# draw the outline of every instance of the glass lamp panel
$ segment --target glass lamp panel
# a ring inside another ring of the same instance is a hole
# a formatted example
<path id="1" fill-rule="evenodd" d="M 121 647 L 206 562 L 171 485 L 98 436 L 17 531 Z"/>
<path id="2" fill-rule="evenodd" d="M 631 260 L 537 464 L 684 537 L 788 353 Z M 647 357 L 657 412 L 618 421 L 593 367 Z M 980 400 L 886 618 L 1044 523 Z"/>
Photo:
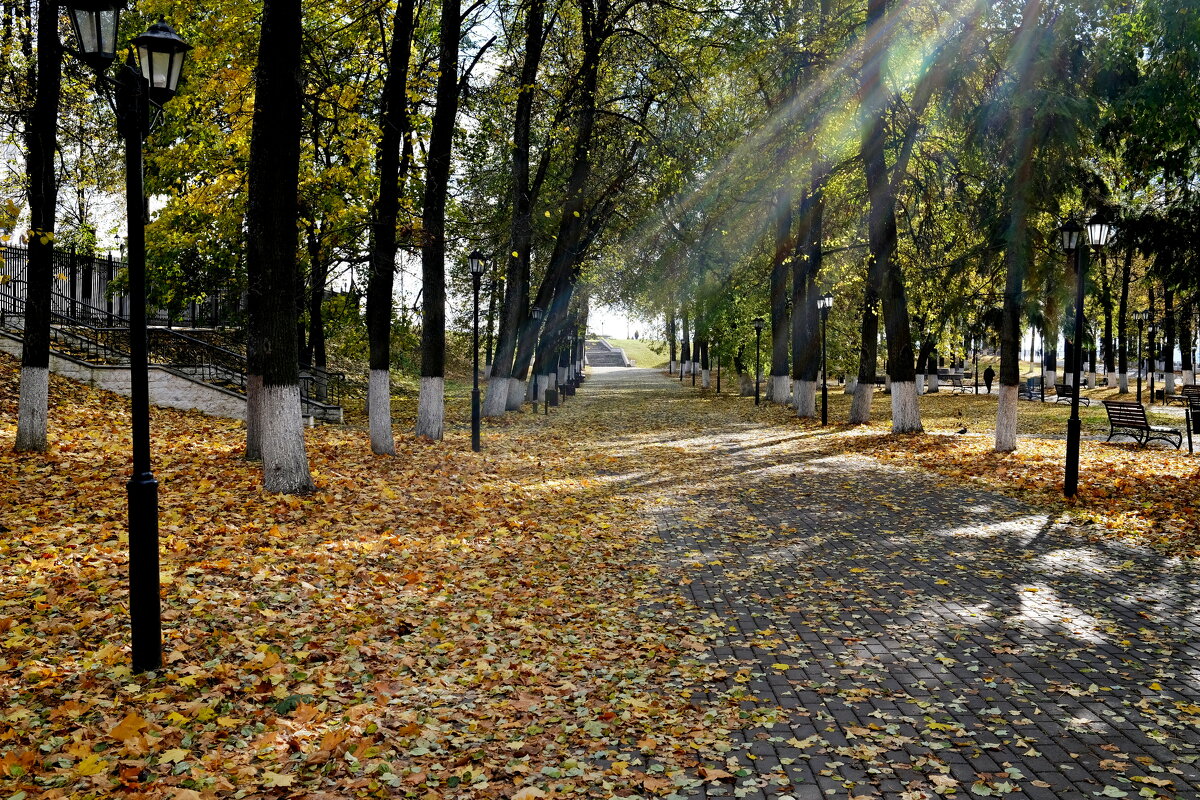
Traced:
<path id="1" fill-rule="evenodd" d="M 1106 246 L 1112 234 L 1112 226 L 1101 220 L 1094 219 L 1087 224 L 1089 243 L 1093 246 L 1098 247 L 1102 247 Z"/>
<path id="2" fill-rule="evenodd" d="M 117 34 L 120 13 L 120 9 L 113 8 L 99 11 L 97 15 L 97 36 L 99 41 L 100 53 L 106 57 L 115 59 Z"/>
<path id="3" fill-rule="evenodd" d="M 100 50 L 100 44 L 97 29 L 97 12 L 78 8 L 69 9 L 70 18 L 76 34 L 80 51 L 85 54 L 97 54 Z"/>

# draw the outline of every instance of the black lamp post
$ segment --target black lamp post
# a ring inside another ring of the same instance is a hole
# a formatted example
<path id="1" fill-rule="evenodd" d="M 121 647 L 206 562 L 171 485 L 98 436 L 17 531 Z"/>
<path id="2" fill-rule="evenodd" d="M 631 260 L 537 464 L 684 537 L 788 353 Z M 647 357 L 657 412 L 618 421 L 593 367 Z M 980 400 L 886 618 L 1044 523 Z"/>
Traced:
<path id="1" fill-rule="evenodd" d="M 760 394 L 759 377 L 761 369 L 760 358 L 761 360 L 761 335 L 764 325 L 764 321 L 762 317 L 757 317 L 752 321 L 756 331 L 756 359 L 755 382 L 755 406 L 760 405 Z"/>
<path id="2" fill-rule="evenodd" d="M 1143 353 L 1142 353 L 1144 334 L 1144 324 L 1148 320 L 1150 315 L 1148 310 L 1141 310 L 1133 313 L 1133 317 L 1138 325 L 1137 378 L 1136 391 L 1138 404 L 1142 403 L 1142 391 Z"/>
<path id="3" fill-rule="evenodd" d="M 826 293 L 816 300 L 821 317 L 821 361 L 822 383 L 821 414 L 821 426 L 827 425 L 827 409 L 828 399 L 827 376 L 827 358 L 826 337 L 827 319 L 834 300 L 832 294 Z"/>
<path id="4" fill-rule="evenodd" d="M 485 269 L 485 262 L 484 255 L 478 250 L 473 250 L 468 257 L 469 268 L 472 276 L 473 302 L 473 384 L 471 400 L 471 435 L 472 451 L 480 452 L 481 424 L 480 391 L 479 384 L 479 295 L 481 284 L 481 279 Z"/>
<path id="5" fill-rule="evenodd" d="M 130 377 L 133 474 L 127 485 L 129 516 L 129 568 L 132 669 L 137 673 L 160 668 L 162 660 L 157 491 L 157 482 L 151 470 L 149 415 L 145 267 L 145 205 L 143 181 L 143 144 L 164 104 L 175 94 L 186 53 L 190 48 L 165 21 L 159 21 L 133 40 L 138 54 L 136 61 L 132 53 L 113 79 L 105 74 L 116 58 L 116 38 L 124 0 L 74 0 L 65 4 L 76 36 L 77 55 L 96 72 L 99 87 L 114 109 L 125 149 L 130 337 Z"/>
<path id="6" fill-rule="evenodd" d="M 1085 267 L 1081 227 L 1073 221 L 1063 226 L 1060 233 L 1063 250 L 1076 257 L 1076 288 L 1073 342 L 1070 365 L 1072 376 L 1071 416 L 1068 422 L 1066 459 L 1064 482 L 1064 497 L 1074 497 L 1077 492 L 1081 430 L 1081 421 L 1079 417 L 1080 383 L 1083 350 Z M 1106 246 L 1112 234 L 1112 225 L 1098 212 L 1087 222 L 1087 241 L 1094 249 L 1099 250 Z"/>

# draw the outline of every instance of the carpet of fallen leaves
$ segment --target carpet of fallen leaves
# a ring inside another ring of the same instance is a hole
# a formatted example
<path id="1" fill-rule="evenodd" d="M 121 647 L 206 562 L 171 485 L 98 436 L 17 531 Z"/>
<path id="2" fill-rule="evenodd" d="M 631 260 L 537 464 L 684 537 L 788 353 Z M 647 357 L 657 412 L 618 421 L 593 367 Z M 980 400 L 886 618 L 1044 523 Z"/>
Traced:
<path id="1" fill-rule="evenodd" d="M 878 393 L 874 399 L 872 424 L 860 427 L 841 424 L 849 411 L 849 399 L 839 391 L 830 393 L 830 427 L 822 431 L 813 421 L 797 419 L 790 409 L 774 405 L 762 407 L 755 418 L 814 433 L 832 453 L 853 453 L 927 469 L 954 480 L 962 480 L 1013 496 L 1039 506 L 1068 513 L 1085 526 L 1091 536 L 1113 537 L 1149 546 L 1166 555 L 1200 558 L 1200 453 L 1188 454 L 1186 436 L 1179 451 L 1157 442 L 1143 448 L 1124 438 L 1105 443 L 1108 427 L 1100 398 L 1133 400 L 1133 396 L 1098 389 L 1086 393 L 1094 399 L 1090 408 L 1080 408 L 1083 425 L 1077 498 L 1064 499 L 1065 430 L 1070 411 L 1068 404 L 1025 402 L 1018 403 L 1019 449 L 1013 453 L 993 452 L 996 396 L 942 393 L 921 397 L 922 420 L 927 435 L 890 435 L 890 397 Z M 1181 409 L 1151 408 L 1151 423 L 1186 431 Z M 738 398 L 723 397 L 712 399 L 729 404 L 732 409 L 746 404 Z"/>
<path id="2" fill-rule="evenodd" d="M 160 494 L 165 664 L 160 672 L 134 676 L 128 668 L 125 483 L 129 469 L 129 406 L 122 398 L 51 376 L 50 452 L 14 454 L 17 364 L 0 357 L 0 757 L 0 796 L 7 798 L 409 797 L 553 797 L 669 794 L 695 777 L 694 767 L 746 717 L 734 698 L 689 702 L 691 691 L 721 678 L 693 655 L 707 648 L 702 627 L 648 611 L 683 601 L 660 593 L 644 553 L 645 526 L 632 509 L 612 502 L 609 484 L 589 478 L 607 456 L 588 452 L 585 432 L 563 430 L 527 414 L 487 441 L 487 452 L 471 454 L 462 417 L 451 418 L 447 441 L 435 445 L 398 435 L 396 458 L 373 457 L 363 429 L 323 427 L 308 431 L 307 446 L 318 491 L 306 498 L 263 495 L 257 465 L 243 461 L 241 423 L 170 410 L 152 410 L 153 449 Z"/>

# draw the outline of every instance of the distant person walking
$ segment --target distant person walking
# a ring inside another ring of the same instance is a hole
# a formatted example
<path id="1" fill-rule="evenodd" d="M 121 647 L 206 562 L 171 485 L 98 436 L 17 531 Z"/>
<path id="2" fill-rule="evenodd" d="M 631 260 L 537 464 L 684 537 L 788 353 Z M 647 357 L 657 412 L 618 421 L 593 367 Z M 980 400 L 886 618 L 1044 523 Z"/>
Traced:
<path id="1" fill-rule="evenodd" d="M 995 371 L 990 365 L 984 370 L 983 376 L 987 393 L 990 394 L 993 380 L 995 376 Z"/>

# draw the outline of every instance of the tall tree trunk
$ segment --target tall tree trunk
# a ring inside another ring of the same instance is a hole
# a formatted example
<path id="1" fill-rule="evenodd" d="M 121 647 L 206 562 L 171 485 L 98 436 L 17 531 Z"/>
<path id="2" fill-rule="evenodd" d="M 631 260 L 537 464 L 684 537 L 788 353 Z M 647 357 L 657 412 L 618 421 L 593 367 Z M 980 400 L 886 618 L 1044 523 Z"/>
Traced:
<path id="1" fill-rule="evenodd" d="M 298 176 L 300 155 L 302 10 L 300 0 L 264 0 L 255 82 L 255 103 L 248 174 L 247 262 L 251 300 L 250 334 L 255 340 L 248 371 L 261 380 L 258 404 L 264 487 L 272 492 L 301 493 L 313 490 L 306 454 L 301 409 L 296 332 L 297 316 L 296 288 L 297 262 Z"/>
<path id="2" fill-rule="evenodd" d="M 1108 273 L 1107 254 L 1102 250 L 1100 254 L 1101 297 L 1103 313 L 1102 347 L 1104 355 L 1103 360 L 1105 372 L 1109 379 L 1110 384 L 1116 368 L 1113 332 L 1113 303 L 1111 279 Z"/>
<path id="3" fill-rule="evenodd" d="M 1164 286 L 1163 294 L 1164 308 L 1164 332 L 1165 336 L 1164 349 L 1164 395 L 1174 393 L 1174 352 L 1176 344 L 1176 332 L 1174 294 L 1170 286 Z"/>
<path id="4" fill-rule="evenodd" d="M 681 309 L 682 333 L 680 355 L 681 368 L 680 373 L 681 378 L 690 372 L 690 341 L 689 320 L 686 305 Z"/>
<path id="5" fill-rule="evenodd" d="M 534 303 L 544 310 L 547 323 L 557 315 L 565 315 L 570 292 L 566 290 L 581 256 L 586 225 L 585 214 L 586 191 L 592 168 L 591 153 L 596 114 L 599 73 L 603 45 L 609 34 L 606 22 L 598 18 L 596 9 L 590 0 L 584 0 L 580 5 L 582 29 L 582 51 L 579 81 L 577 131 L 572 150 L 571 168 L 554 246 L 545 274 Z M 538 331 L 532 323 L 519 330 L 514 367 L 514 378 L 524 380 L 525 372 L 538 342 Z"/>
<path id="6" fill-rule="evenodd" d="M 1130 351 L 1128 336 L 1128 299 L 1131 277 L 1131 271 L 1133 252 L 1133 243 L 1127 243 L 1125 249 L 1123 263 L 1121 270 L 1121 281 L 1117 319 L 1118 382 L 1119 392 L 1123 394 L 1128 392 L 1128 358 Z"/>
<path id="7" fill-rule="evenodd" d="M 819 293 L 817 283 L 823 260 L 823 218 L 825 206 L 824 186 L 829 176 L 829 166 L 818 158 L 813 165 L 806 204 L 802 204 L 802 217 L 799 231 L 797 260 L 801 268 L 800 272 L 793 271 L 793 298 L 797 292 L 796 282 L 800 283 L 800 298 L 793 301 L 793 309 L 800 309 L 798 322 L 793 320 L 793 376 L 798 381 L 793 388 L 795 409 L 800 417 L 816 417 L 816 383 L 820 368 L 820 313 L 816 306 Z"/>
<path id="8" fill-rule="evenodd" d="M 38 7 L 36 82 L 33 106 L 28 117 L 25 131 L 32 234 L 29 239 L 26 296 L 17 424 L 14 450 L 44 452 L 47 447 L 48 386 L 55 217 L 57 190 L 54 163 L 57 145 L 57 125 L 61 83 L 61 48 L 58 36 L 59 11 L 57 4 L 43 1 Z"/>
<path id="9" fill-rule="evenodd" d="M 461 32 L 458 0 L 441 0 L 438 76 L 428 152 L 423 208 L 423 229 L 422 256 L 423 318 L 421 342 L 421 376 L 416 434 L 438 440 L 443 437 L 445 344 L 445 213 L 454 131 L 459 99 L 458 57 Z"/>
<path id="10" fill-rule="evenodd" d="M 1032 182 L 1034 109 L 1030 100 L 1033 80 L 1032 63 L 1042 0 L 1029 0 L 1023 8 L 1021 25 L 1016 35 L 1013 50 L 1017 55 L 1015 62 L 1018 85 L 1013 101 L 1019 105 L 1014 114 L 1009 134 L 1014 144 L 1012 171 L 1008 181 L 1007 202 L 1010 217 L 1006 233 L 1006 273 L 1001 330 L 1001 350 L 1000 380 L 994 448 L 996 452 L 1011 452 L 1017 449 L 1017 397 L 1020 378 L 1019 352 L 1023 286 L 1030 262 L 1029 219 L 1029 195 Z"/>
<path id="11" fill-rule="evenodd" d="M 1192 325 L 1195 306 L 1194 296 L 1189 296 L 1183 305 L 1180 316 L 1180 349 L 1182 361 L 1181 366 L 1183 374 L 1184 385 L 1192 385 L 1196 384 L 1195 373 L 1195 366 L 1193 358 L 1193 337 L 1194 333 Z"/>
<path id="12" fill-rule="evenodd" d="M 886 121 L 888 98 L 883 83 L 882 70 L 886 49 L 886 33 L 883 26 L 887 0 L 868 0 L 867 9 L 868 48 L 866 52 L 862 81 L 863 112 L 867 116 L 861 150 L 869 199 L 868 232 L 869 256 L 871 261 L 870 276 L 875 281 L 883 307 L 891 382 L 892 428 L 893 433 L 921 432 L 922 428 L 916 391 L 914 358 L 903 275 L 895 257 L 897 235 L 894 192 L 885 160 Z"/>
<path id="13" fill-rule="evenodd" d="M 529 317 L 530 268 L 533 227 L 532 214 L 534 199 L 530 185 L 530 154 L 534 93 L 546 32 L 544 28 L 544 0 L 529 0 L 525 23 L 525 50 L 514 120 L 514 137 L 511 155 L 513 216 L 510 229 L 510 245 L 506 271 L 505 296 L 495 355 L 482 411 L 484 416 L 499 417 L 507 410 L 519 409 L 526 393 L 522 383 L 525 365 L 513 363 L 521 328 L 529 329 L 535 338 L 537 323 Z M 520 376 L 514 375 L 514 368 L 520 372 Z"/>
<path id="14" fill-rule="evenodd" d="M 371 225 L 371 246 L 366 311 L 369 348 L 368 415 L 371 452 L 380 455 L 396 455 L 391 421 L 390 356 L 394 281 L 400 194 L 404 185 L 409 165 L 401 153 L 410 131 L 407 90 L 416 0 L 400 0 L 394 13 L 387 73 L 382 92 L 382 132 L 377 155 L 379 190 Z"/>
<path id="15" fill-rule="evenodd" d="M 767 386 L 766 400 L 782 404 L 787 403 L 789 398 L 788 380 L 789 370 L 788 358 L 789 342 L 789 315 L 787 311 L 789 267 L 794 248 L 792 233 L 792 194 L 788 185 L 777 190 L 775 200 L 775 251 L 770 278 L 770 329 L 771 337 L 770 378 Z"/>
<path id="16" fill-rule="evenodd" d="M 674 373 L 677 352 L 677 340 L 675 311 L 673 306 L 667 310 L 667 321 L 666 332 L 668 340 L 669 350 L 669 360 L 668 371 L 670 375 Z"/>

